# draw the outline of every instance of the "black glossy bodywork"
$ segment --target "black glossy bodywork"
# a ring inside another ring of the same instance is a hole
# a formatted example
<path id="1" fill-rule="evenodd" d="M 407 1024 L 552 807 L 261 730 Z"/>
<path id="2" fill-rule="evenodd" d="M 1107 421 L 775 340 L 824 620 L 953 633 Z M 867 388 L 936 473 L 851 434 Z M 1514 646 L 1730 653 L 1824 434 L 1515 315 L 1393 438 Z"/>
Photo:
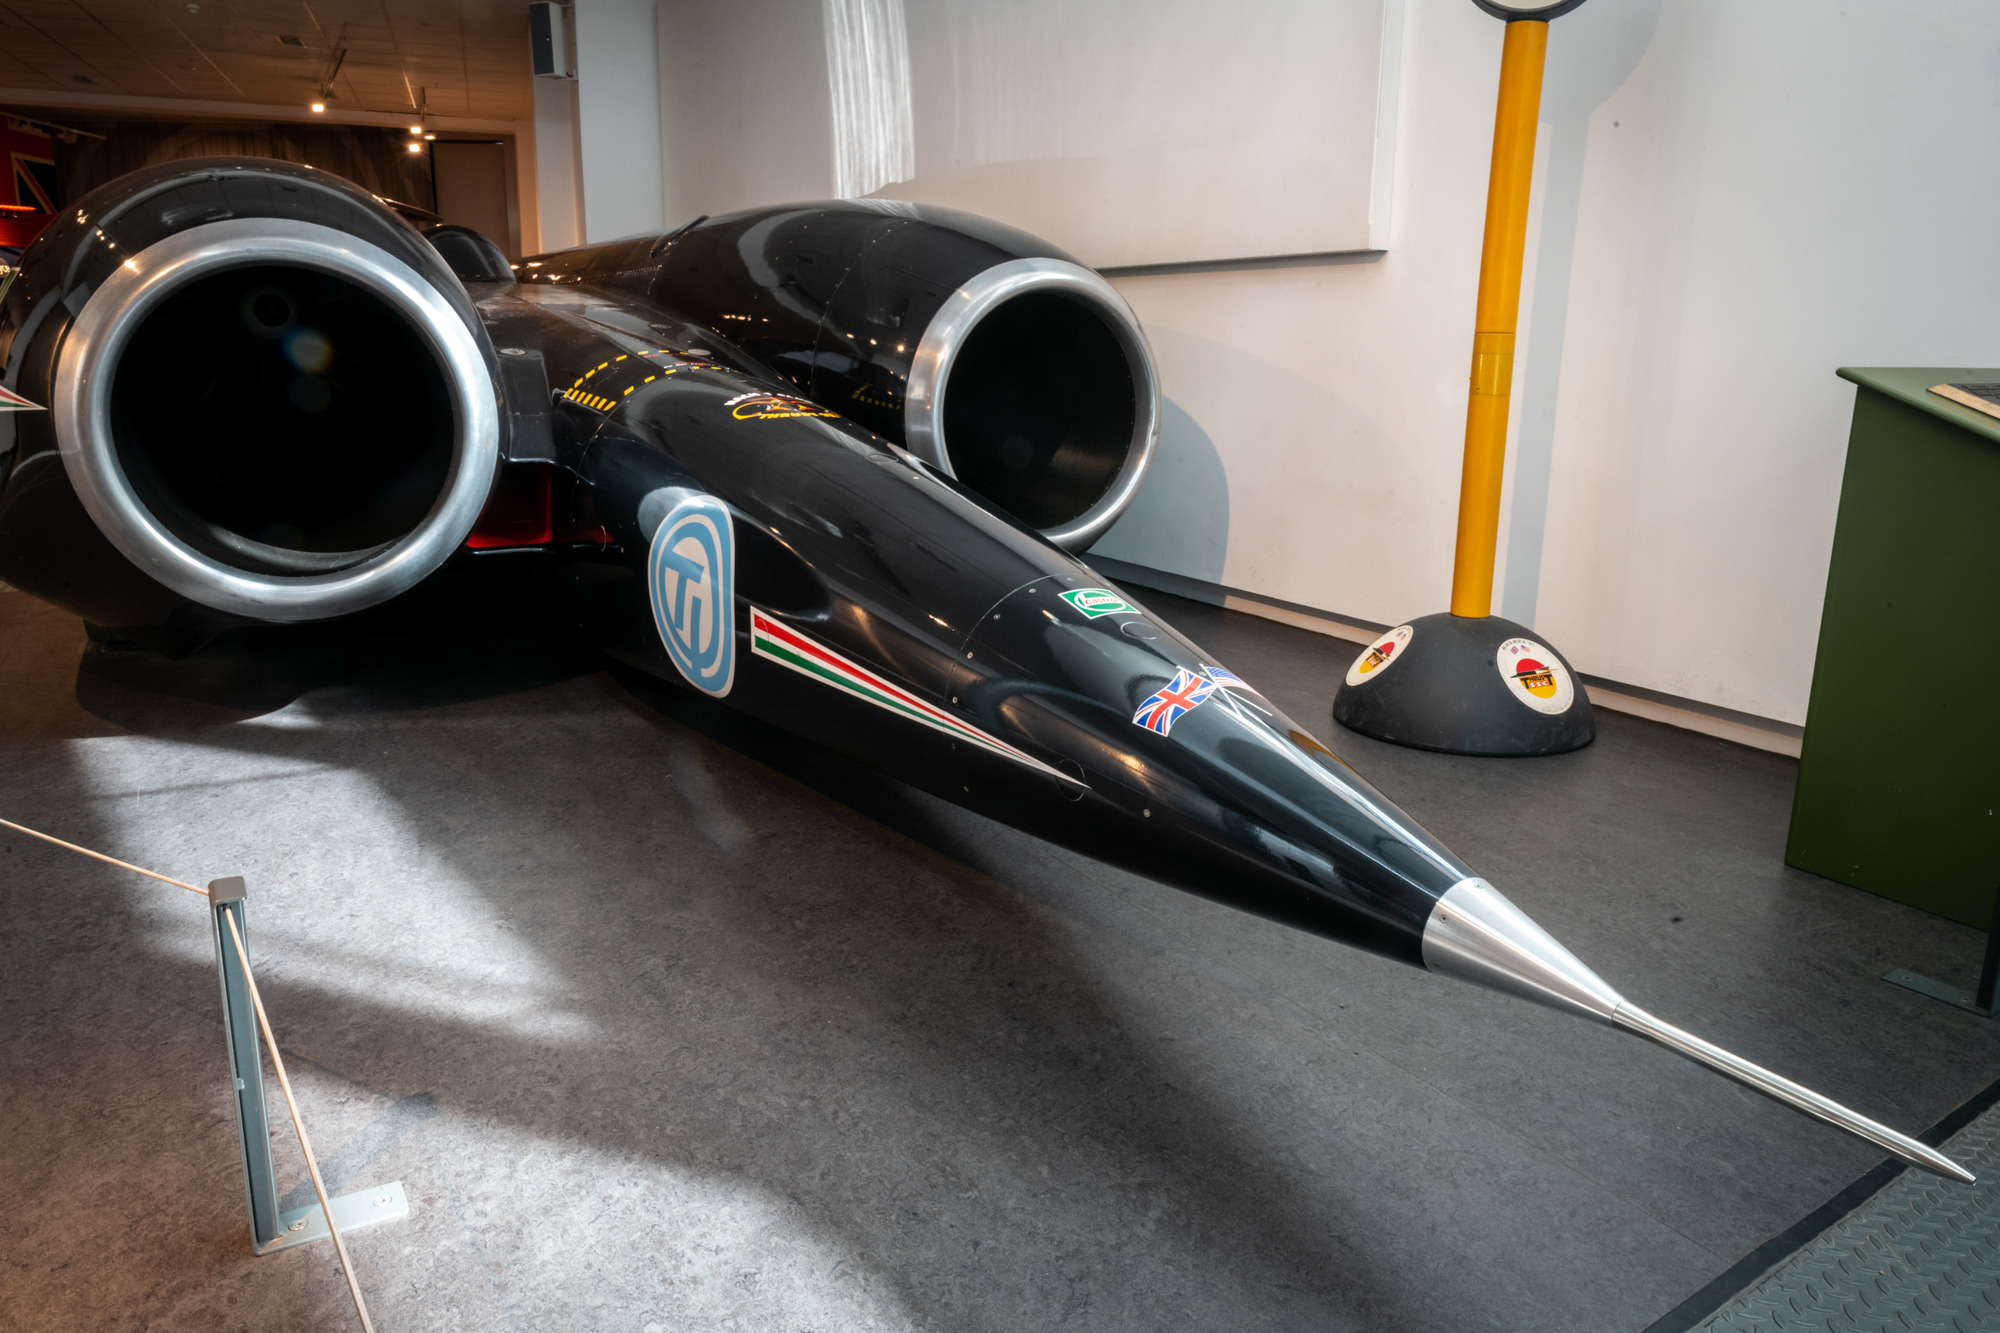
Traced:
<path id="1" fill-rule="evenodd" d="M 920 336 L 944 303 L 966 281 L 995 265 L 1022 258 L 1072 259 L 1066 253 L 1010 228 L 948 209 L 877 201 L 835 201 L 761 210 L 704 220 L 656 240 L 651 238 L 533 258 L 519 272 L 526 281 L 583 284 L 668 308 L 703 331 L 705 342 L 720 342 L 754 358 L 791 388 L 896 443 L 904 442 L 904 394 Z"/>
<path id="2" fill-rule="evenodd" d="M 519 270 L 523 282 L 609 291 L 645 307 L 669 311 L 699 331 L 700 342 L 753 364 L 789 388 L 898 445 L 906 442 L 906 394 L 923 334 L 945 303 L 969 280 L 999 265 L 1028 258 L 1076 262 L 1065 252 L 1005 226 L 949 209 L 865 199 L 795 205 L 698 220 L 664 235 L 530 259 Z M 982 324 L 958 358 L 945 424 L 955 474 L 999 506 L 1037 528 L 1056 527 L 1082 514 L 1111 488 L 1123 463 L 1137 409 L 1136 388 L 1102 319 L 1071 298 L 1044 292 L 1015 299 Z"/>
<path id="3" fill-rule="evenodd" d="M 735 676 L 725 702 L 957 803 L 1122 867 L 1331 938 L 1421 965 L 1422 933 L 1437 897 L 1472 872 L 1251 686 L 1013 515 L 1000 503 L 940 474 L 899 448 L 899 385 L 917 334 L 958 283 L 999 261 L 1054 252 L 1004 228 L 921 209 L 914 216 L 831 203 L 712 220 L 679 234 L 538 258 L 522 269 L 526 282 L 466 282 L 462 298 L 490 343 L 515 434 L 535 447 L 511 447 L 468 547 L 405 599 L 432 597 L 469 567 L 520 572 L 521 598 L 552 598 L 577 630 L 617 659 L 677 681 L 648 594 L 648 560 L 660 494 L 702 493 L 726 503 L 735 536 Z M 178 616 L 202 615 L 125 563 L 83 518 L 41 419 L 19 429 L 0 503 L 0 578 L 137 638 Z M 95 224 L 75 223 L 27 260 L 26 286 L 5 296 L 0 351 L 10 351 L 8 384 L 33 397 L 46 383 L 61 340 L 36 332 L 70 273 L 89 266 Z M 758 627 L 848 663 L 879 695 L 800 670 L 755 641 Z M 1139 724 L 1147 700 L 1178 682 L 1190 707 L 1160 731 Z M 404 248 L 424 241 L 382 209 L 377 229 Z M 1056 328 L 1051 345 L 1091 355 Z"/>

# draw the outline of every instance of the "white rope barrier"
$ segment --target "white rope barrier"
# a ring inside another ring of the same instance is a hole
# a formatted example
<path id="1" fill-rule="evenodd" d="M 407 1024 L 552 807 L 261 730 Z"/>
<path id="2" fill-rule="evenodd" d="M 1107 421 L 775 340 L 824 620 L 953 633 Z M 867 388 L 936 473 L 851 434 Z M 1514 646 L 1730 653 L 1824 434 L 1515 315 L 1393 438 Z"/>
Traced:
<path id="1" fill-rule="evenodd" d="M 335 1223 L 333 1209 L 305 1129 L 279 1049 L 249 963 L 245 946 L 232 914 L 224 910 L 223 917 L 236 956 L 240 964 L 270 1058 L 286 1102 L 332 1242 L 364 1333 L 375 1332 L 343 1238 Z M 93 859 L 199 894 L 207 901 L 209 893 L 193 885 L 68 842 L 1 818 L 0 825 Z"/>
<path id="2" fill-rule="evenodd" d="M 64 841 L 1 818 L 0 825 L 17 831 L 96 860 L 187 890 L 207 898 L 207 892 L 196 886 L 128 863 L 98 852 Z"/>

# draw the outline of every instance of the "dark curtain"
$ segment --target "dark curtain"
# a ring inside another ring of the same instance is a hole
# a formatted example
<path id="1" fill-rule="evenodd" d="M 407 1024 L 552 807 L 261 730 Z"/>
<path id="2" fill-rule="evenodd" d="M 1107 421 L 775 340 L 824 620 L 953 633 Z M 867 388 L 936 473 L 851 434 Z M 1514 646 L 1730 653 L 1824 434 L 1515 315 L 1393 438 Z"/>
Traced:
<path id="1" fill-rule="evenodd" d="M 87 120 L 72 110 L 50 114 L 53 121 L 106 136 L 101 140 L 78 136 L 73 144 L 58 144 L 57 163 L 65 200 L 74 201 L 92 189 L 142 167 L 181 159 L 223 155 L 265 157 L 302 163 L 349 179 L 376 195 L 435 211 L 435 195 L 429 152 L 409 153 L 407 132 L 385 128 L 292 123 L 184 122 L 149 120 Z"/>

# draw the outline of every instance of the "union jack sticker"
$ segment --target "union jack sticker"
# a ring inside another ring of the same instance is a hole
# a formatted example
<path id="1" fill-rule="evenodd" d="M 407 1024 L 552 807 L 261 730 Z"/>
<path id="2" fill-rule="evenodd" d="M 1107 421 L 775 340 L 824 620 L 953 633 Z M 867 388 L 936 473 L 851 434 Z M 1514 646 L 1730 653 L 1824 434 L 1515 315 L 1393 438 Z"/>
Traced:
<path id="1" fill-rule="evenodd" d="M 1132 717 L 1135 725 L 1168 737 L 1175 722 L 1209 698 L 1218 687 L 1215 682 L 1183 668 L 1178 670 L 1172 682 L 1146 699 Z"/>

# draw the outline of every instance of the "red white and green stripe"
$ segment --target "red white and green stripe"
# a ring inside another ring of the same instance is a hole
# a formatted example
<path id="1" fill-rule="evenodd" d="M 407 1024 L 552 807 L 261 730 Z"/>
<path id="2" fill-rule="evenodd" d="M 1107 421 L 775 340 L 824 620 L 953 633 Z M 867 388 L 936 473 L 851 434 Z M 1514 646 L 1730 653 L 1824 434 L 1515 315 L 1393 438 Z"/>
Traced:
<path id="1" fill-rule="evenodd" d="M 751 645 L 753 653 L 853 695 L 880 708 L 979 748 L 1006 758 L 1061 781 L 1080 786 L 1089 785 L 964 722 L 835 651 L 751 607 Z"/>

